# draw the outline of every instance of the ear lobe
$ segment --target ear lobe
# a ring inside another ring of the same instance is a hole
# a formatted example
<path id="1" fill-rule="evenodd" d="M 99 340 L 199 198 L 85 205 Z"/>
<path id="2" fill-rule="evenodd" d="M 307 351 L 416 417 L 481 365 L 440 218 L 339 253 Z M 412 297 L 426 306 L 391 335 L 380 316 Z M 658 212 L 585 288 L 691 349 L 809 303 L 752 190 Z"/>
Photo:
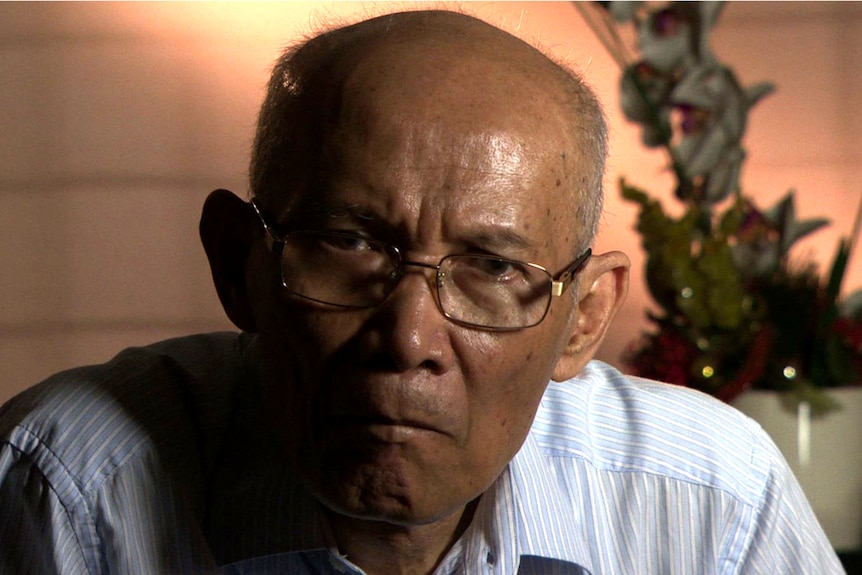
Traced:
<path id="1" fill-rule="evenodd" d="M 613 319 L 623 302 L 628 290 L 628 280 L 630 264 L 628 257 L 621 252 L 609 252 L 592 258 L 582 273 L 577 314 L 570 338 L 566 347 L 554 370 L 553 379 L 557 381 L 564 381 L 575 376 L 597 352 Z"/>
<path id="2" fill-rule="evenodd" d="M 248 295 L 246 275 L 247 262 L 252 245 L 256 238 L 256 228 L 259 224 L 251 206 L 228 190 L 220 189 L 212 192 L 205 201 L 199 227 L 200 237 L 209 262 L 217 293 L 228 318 L 242 331 L 255 331 L 255 323 Z"/>

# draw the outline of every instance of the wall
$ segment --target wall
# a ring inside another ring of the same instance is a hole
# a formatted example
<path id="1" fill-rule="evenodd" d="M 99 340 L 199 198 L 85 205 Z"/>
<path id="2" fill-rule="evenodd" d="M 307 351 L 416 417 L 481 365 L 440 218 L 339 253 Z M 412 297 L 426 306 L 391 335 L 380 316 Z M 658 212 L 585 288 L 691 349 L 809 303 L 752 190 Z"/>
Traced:
<path id="1" fill-rule="evenodd" d="M 220 310 L 196 231 L 200 206 L 208 191 L 224 186 L 244 195 L 247 154 L 257 107 L 270 64 L 283 46 L 321 21 L 380 12 L 392 6 L 351 3 L 92 3 L 5 3 L 0 3 L 0 402 L 58 369 L 106 360 L 122 348 L 176 335 L 231 328 Z M 804 217 L 829 216 L 835 225 L 801 247 L 821 262 L 829 259 L 838 236 L 849 233 L 862 191 L 862 111 L 857 104 L 862 86 L 862 4 L 826 3 L 741 3 L 728 6 L 713 40 L 716 53 L 734 65 L 745 83 L 774 80 L 780 91 L 760 104 L 752 116 L 747 144 L 750 153 L 743 181 L 763 204 L 770 204 L 792 186 L 798 189 L 798 209 Z M 570 3 L 509 3 L 458 3 L 464 9 L 549 48 L 584 72 L 604 100 L 611 118 L 612 144 L 608 202 L 598 249 L 621 249 L 632 255 L 634 270 L 631 296 L 600 357 L 616 363 L 623 348 L 644 326 L 644 309 L 648 304 L 641 277 L 642 255 L 631 228 L 636 212 L 616 199 L 615 181 L 621 173 L 669 198 L 669 183 L 663 178 L 661 157 L 640 147 L 637 131 L 618 117 L 616 92 L 618 71 Z M 853 257 L 847 288 L 862 286 L 862 255 Z"/>

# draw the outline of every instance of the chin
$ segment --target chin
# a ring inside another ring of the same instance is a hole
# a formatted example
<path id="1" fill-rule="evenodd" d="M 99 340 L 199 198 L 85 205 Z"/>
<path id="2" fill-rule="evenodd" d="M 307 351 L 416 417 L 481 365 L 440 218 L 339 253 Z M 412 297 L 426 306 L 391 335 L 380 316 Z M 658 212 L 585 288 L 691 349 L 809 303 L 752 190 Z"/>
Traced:
<path id="1" fill-rule="evenodd" d="M 358 493 L 346 489 L 340 492 L 313 491 L 312 493 L 323 506 L 334 514 L 358 520 L 374 522 L 381 522 L 399 525 L 416 525 L 433 521 L 433 518 L 424 520 L 408 497 L 388 494 L 369 494 L 363 491 Z"/>
<path id="2" fill-rule="evenodd" d="M 459 507 L 459 503 L 450 500 L 452 492 L 448 490 L 446 499 L 428 497 L 441 490 L 440 486 L 426 485 L 412 478 L 403 469 L 377 468 L 357 469 L 348 474 L 342 469 L 340 473 L 331 471 L 322 473 L 322 480 L 315 485 L 309 485 L 310 491 L 321 504 L 335 514 L 361 520 L 387 523 L 406 526 L 427 524 L 446 516 Z"/>

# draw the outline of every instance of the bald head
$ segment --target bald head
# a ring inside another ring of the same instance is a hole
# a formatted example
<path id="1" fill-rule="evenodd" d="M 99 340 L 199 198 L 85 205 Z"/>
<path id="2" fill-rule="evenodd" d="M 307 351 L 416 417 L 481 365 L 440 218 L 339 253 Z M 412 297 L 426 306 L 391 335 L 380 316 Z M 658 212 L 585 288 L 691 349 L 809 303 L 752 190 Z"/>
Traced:
<path id="1" fill-rule="evenodd" d="M 565 185 L 548 193 L 561 193 L 586 244 L 594 237 L 601 209 L 603 169 L 606 152 L 606 126 L 597 99 L 578 77 L 519 39 L 474 18 L 452 12 L 422 11 L 392 14 L 324 33 L 285 53 L 275 67 L 260 115 L 251 166 L 251 192 L 285 212 L 314 192 L 324 173 L 336 168 L 327 160 L 340 152 L 332 147 L 346 138 L 331 137 L 341 131 L 360 132 L 369 128 L 376 114 L 388 117 L 393 124 L 433 134 L 444 117 L 447 131 L 441 130 L 439 146 L 446 146 L 453 137 L 465 138 L 472 134 L 497 134 L 533 150 L 544 140 L 544 148 L 553 147 L 560 156 Z"/>

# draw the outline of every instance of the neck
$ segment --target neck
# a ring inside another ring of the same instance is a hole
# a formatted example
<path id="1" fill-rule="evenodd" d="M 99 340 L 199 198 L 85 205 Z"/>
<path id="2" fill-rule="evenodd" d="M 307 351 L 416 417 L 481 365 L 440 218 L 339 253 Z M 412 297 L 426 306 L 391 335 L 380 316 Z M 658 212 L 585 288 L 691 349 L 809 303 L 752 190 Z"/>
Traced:
<path id="1" fill-rule="evenodd" d="M 330 512 L 329 517 L 331 529 L 340 553 L 354 564 L 361 568 L 369 575 L 431 575 L 448 552 L 470 524 L 478 499 L 458 512 L 431 523 L 420 525 L 402 525 L 347 517 Z"/>

